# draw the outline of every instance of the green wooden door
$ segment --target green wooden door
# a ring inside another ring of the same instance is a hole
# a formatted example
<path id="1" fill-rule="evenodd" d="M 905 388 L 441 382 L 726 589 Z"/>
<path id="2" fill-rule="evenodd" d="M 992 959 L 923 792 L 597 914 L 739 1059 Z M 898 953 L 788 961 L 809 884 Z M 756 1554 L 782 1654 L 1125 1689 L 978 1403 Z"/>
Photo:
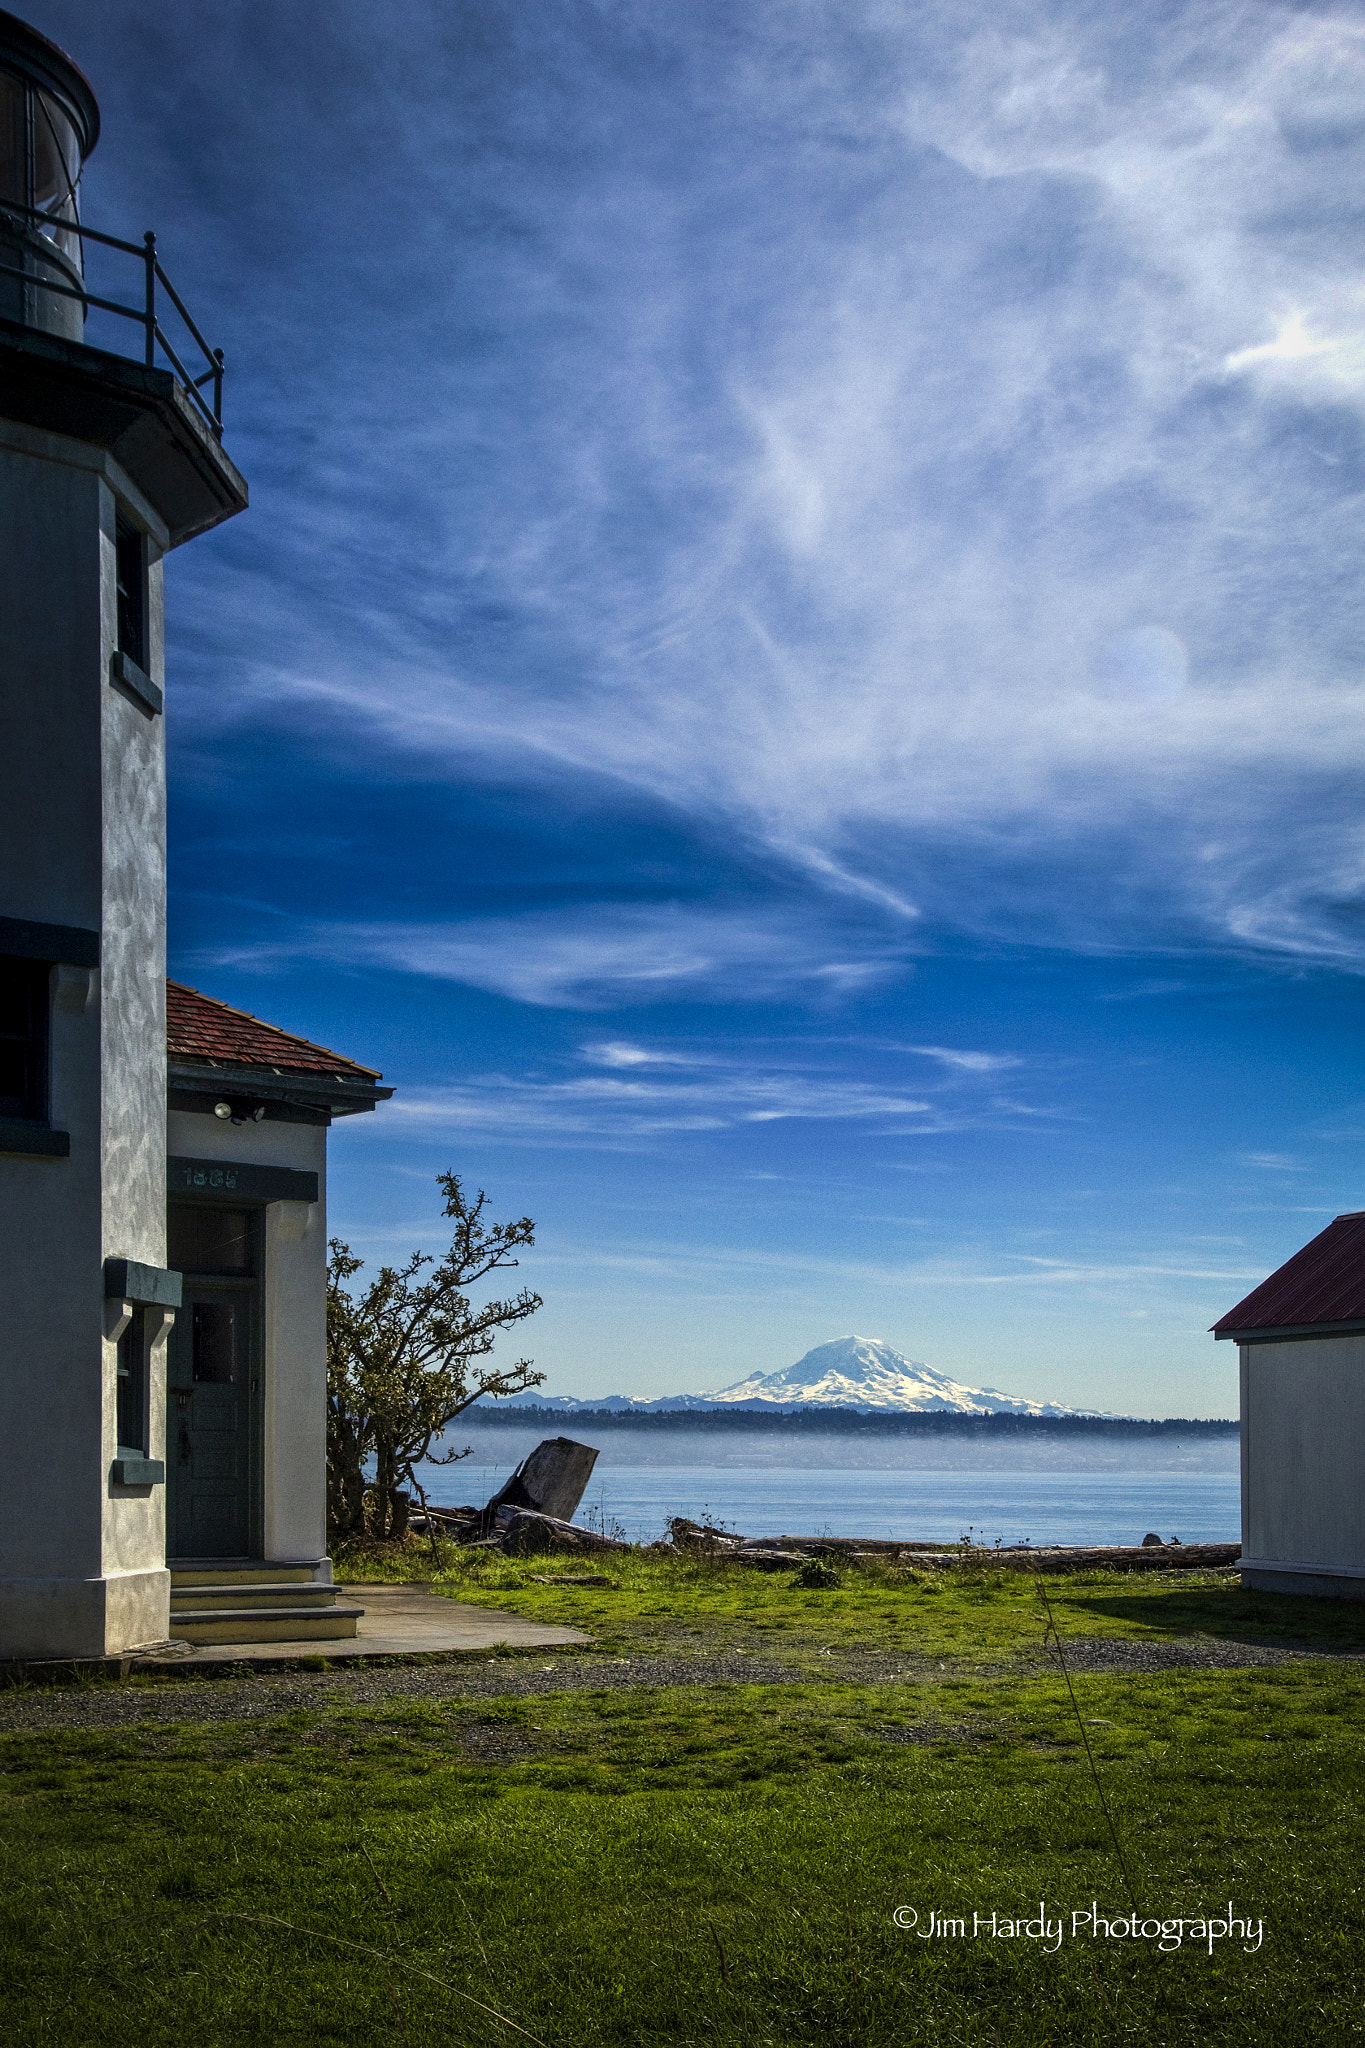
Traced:
<path id="1" fill-rule="evenodd" d="M 187 1283 L 168 1349 L 167 1424 L 167 1549 L 171 1558 L 244 1558 L 252 1555 L 254 1289 L 229 1283 Z"/>

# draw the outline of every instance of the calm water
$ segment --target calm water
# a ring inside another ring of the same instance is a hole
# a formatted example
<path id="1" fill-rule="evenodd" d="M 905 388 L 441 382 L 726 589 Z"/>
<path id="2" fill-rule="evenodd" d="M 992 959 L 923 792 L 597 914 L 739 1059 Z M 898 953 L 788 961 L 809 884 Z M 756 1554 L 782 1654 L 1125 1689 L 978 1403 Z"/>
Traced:
<path id="1" fill-rule="evenodd" d="M 1239 1453 L 1236 1438 L 1167 1440 L 1155 1444 L 1042 1438 L 993 1443 L 804 1436 L 786 1445 L 780 1437 L 669 1435 L 605 1429 L 590 1436 L 601 1453 L 577 1519 L 619 1523 L 632 1541 L 658 1538 L 673 1514 L 718 1521 L 746 1535 L 857 1535 L 879 1538 L 955 1541 L 969 1531 L 983 1542 L 1137 1543 L 1148 1530 L 1186 1542 L 1238 1540 L 1240 1533 Z M 480 1503 L 498 1487 L 539 1439 L 539 1430 L 472 1428 L 458 1440 L 471 1445 L 471 1455 L 454 1467 L 432 1469 L 426 1489 L 434 1504 Z"/>

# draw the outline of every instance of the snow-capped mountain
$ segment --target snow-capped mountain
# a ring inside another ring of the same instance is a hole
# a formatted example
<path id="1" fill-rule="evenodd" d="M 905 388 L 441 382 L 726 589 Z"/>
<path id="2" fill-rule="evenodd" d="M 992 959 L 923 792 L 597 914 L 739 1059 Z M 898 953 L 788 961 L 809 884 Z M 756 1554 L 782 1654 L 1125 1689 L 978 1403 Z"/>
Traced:
<path id="1" fill-rule="evenodd" d="M 1047 1417 L 1093 1412 L 1026 1400 L 993 1389 L 968 1386 L 904 1356 L 883 1340 L 849 1335 L 816 1346 L 793 1365 L 767 1375 L 755 1374 L 721 1390 L 649 1399 L 616 1395 L 585 1400 L 570 1396 L 539 1396 L 534 1392 L 516 1397 L 510 1405 L 537 1405 L 565 1410 L 591 1409 L 648 1412 L 712 1409 L 721 1406 L 797 1409 L 808 1406 L 838 1406 L 869 1412 L 930 1413 L 1012 1413 Z"/>
<path id="2" fill-rule="evenodd" d="M 710 1405 L 761 1402 L 790 1408 L 810 1404 L 908 1412 L 1004 1412 L 1039 1415 L 1061 1415 L 1075 1411 L 960 1383 L 924 1364 L 907 1359 L 883 1340 L 849 1335 L 816 1346 L 792 1366 L 767 1375 L 755 1375 L 732 1386 L 699 1397 Z"/>

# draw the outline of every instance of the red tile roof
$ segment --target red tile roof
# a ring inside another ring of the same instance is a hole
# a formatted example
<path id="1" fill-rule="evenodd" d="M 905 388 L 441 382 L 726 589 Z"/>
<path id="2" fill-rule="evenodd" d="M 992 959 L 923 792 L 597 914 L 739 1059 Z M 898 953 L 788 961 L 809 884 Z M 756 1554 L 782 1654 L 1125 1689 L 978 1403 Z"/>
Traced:
<path id="1" fill-rule="evenodd" d="M 1215 1336 L 1230 1336 L 1240 1331 L 1365 1321 L 1365 1211 L 1341 1215 L 1212 1326 Z"/>
<path id="2" fill-rule="evenodd" d="M 211 1065 L 325 1074 L 340 1079 L 371 1082 L 381 1079 L 380 1073 L 214 999 L 168 979 L 166 986 L 168 1058 Z"/>

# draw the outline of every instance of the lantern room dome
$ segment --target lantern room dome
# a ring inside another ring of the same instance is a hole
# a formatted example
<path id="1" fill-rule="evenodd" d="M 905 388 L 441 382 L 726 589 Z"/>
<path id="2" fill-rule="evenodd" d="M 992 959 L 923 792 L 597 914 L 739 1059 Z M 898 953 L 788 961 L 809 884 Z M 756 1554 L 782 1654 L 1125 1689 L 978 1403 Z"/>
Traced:
<path id="1" fill-rule="evenodd" d="M 83 163 L 99 136 L 99 110 L 93 91 L 81 71 L 55 44 L 10 13 L 0 10 L 0 259 L 0 315 L 26 325 L 80 340 L 84 327 L 83 262 L 79 231 L 79 185 Z"/>

